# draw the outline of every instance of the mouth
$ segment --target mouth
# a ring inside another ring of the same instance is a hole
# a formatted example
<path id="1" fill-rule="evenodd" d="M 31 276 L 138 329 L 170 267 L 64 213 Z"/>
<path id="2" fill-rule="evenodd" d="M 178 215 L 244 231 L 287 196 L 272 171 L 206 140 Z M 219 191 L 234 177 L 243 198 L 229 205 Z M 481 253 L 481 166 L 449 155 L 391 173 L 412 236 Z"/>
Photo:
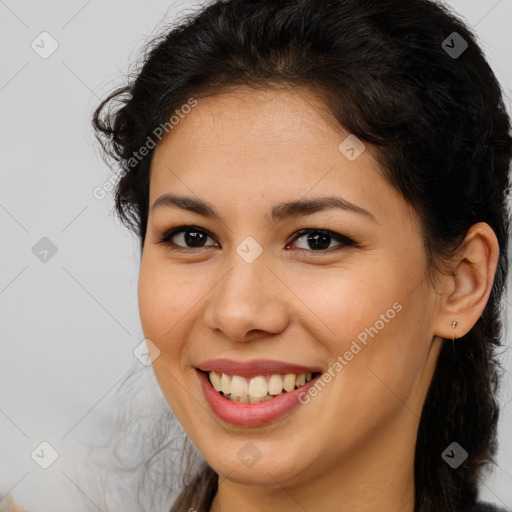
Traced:
<path id="1" fill-rule="evenodd" d="M 277 374 L 255 375 L 251 377 L 229 374 L 221 372 L 212 371 L 206 372 L 201 372 L 207 377 L 210 384 L 216 392 L 231 402 L 249 404 L 257 404 L 273 400 L 285 394 L 290 393 L 303 387 L 316 377 L 320 375 L 320 372 L 312 372 Z"/>
<path id="2" fill-rule="evenodd" d="M 228 360 L 216 360 L 201 364 L 201 368 L 195 367 L 206 400 L 214 414 L 220 419 L 229 424 L 244 427 L 255 427 L 274 422 L 286 415 L 302 403 L 301 397 L 307 394 L 308 389 L 315 385 L 322 372 L 317 368 L 311 368 L 272 361 L 237 362 Z"/>
<path id="3" fill-rule="evenodd" d="M 254 363 L 238 364 L 228 369 L 223 361 L 221 369 L 219 361 L 195 369 L 205 398 L 214 414 L 225 423 L 240 427 L 260 427 L 284 418 L 300 405 L 304 403 L 301 398 L 307 394 L 310 387 L 315 386 L 322 373 L 311 368 L 270 363 Z M 283 369 L 290 373 L 280 373 Z M 231 374 L 231 368 L 237 368 Z"/>

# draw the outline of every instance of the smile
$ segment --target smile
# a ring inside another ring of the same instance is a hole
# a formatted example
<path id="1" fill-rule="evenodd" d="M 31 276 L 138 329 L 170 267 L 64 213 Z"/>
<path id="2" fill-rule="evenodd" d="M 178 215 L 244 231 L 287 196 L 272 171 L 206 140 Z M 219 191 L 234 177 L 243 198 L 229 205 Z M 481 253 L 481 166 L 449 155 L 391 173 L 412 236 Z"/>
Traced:
<path id="1" fill-rule="evenodd" d="M 322 369 L 266 360 L 245 362 L 221 359 L 204 363 L 195 369 L 206 400 L 214 414 L 225 423 L 243 427 L 254 427 L 274 422 L 288 414 L 300 404 L 300 398 L 310 387 L 314 385 L 322 373 Z"/>
<path id="2" fill-rule="evenodd" d="M 313 376 L 312 372 L 296 374 L 290 373 L 284 374 L 260 375 L 248 378 L 237 375 L 229 375 L 225 373 L 220 374 L 211 370 L 208 374 L 209 380 L 214 389 L 232 402 L 256 404 L 271 400 L 285 393 L 289 393 L 300 388 L 312 380 Z"/>

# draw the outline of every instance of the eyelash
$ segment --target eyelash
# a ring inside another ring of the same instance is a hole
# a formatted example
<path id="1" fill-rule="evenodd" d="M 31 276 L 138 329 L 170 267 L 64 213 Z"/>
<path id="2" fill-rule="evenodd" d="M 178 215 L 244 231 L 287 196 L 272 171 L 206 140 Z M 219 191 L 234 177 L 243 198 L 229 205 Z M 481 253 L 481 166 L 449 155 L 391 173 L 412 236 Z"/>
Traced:
<path id="1" fill-rule="evenodd" d="M 344 247 L 358 247 L 357 243 L 345 236 L 330 230 L 315 228 L 302 229 L 296 232 L 291 240 L 287 242 L 286 247 L 295 242 L 303 236 L 314 233 L 318 233 L 329 236 L 335 241 L 340 243 L 340 245 L 326 249 L 319 250 L 307 249 L 296 249 L 297 251 L 312 254 L 328 254 Z M 198 249 L 202 249 L 215 246 L 210 245 L 196 248 L 189 248 L 177 245 L 171 242 L 172 237 L 178 234 L 188 231 L 194 231 L 204 234 L 213 239 L 215 238 L 208 230 L 191 225 L 185 225 L 173 228 L 167 231 L 158 239 L 157 243 L 165 245 L 172 251 L 187 253 L 195 253 Z"/>

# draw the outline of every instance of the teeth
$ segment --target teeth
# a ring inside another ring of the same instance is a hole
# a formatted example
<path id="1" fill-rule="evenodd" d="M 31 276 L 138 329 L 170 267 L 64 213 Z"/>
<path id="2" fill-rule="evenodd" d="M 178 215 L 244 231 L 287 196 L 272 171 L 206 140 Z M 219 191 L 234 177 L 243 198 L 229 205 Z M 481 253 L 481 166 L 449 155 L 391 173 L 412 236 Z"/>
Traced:
<path id="1" fill-rule="evenodd" d="M 279 395 L 282 391 L 283 387 L 282 384 L 282 379 L 280 375 L 272 375 L 269 380 L 268 385 L 268 389 L 269 395 Z"/>
<path id="2" fill-rule="evenodd" d="M 221 389 L 222 393 L 227 394 L 231 393 L 231 378 L 229 375 L 222 373 L 221 382 Z"/>
<path id="3" fill-rule="evenodd" d="M 248 391 L 249 396 L 255 398 L 259 398 L 267 396 L 268 390 L 268 385 L 264 376 L 258 376 L 251 378 L 249 386 L 249 393 Z"/>
<path id="4" fill-rule="evenodd" d="M 296 378 L 295 374 L 287 374 L 284 376 L 283 383 L 283 387 L 285 391 L 290 392 L 294 390 L 296 382 Z"/>
<path id="5" fill-rule="evenodd" d="M 248 387 L 246 379 L 240 376 L 234 375 L 231 381 L 230 394 L 234 396 L 240 397 L 248 395 Z"/>
<path id="6" fill-rule="evenodd" d="M 222 387 L 221 382 L 221 376 L 215 372 L 213 371 L 209 373 L 210 380 L 214 388 L 217 392 L 221 391 Z"/>
<path id="7" fill-rule="evenodd" d="M 284 392 L 290 392 L 297 388 L 301 387 L 312 379 L 312 373 L 290 374 L 281 375 L 277 374 L 266 376 L 256 376 L 249 379 L 236 375 L 231 375 L 209 371 L 209 378 L 212 385 L 217 392 L 222 392 L 229 400 L 239 403 L 260 403 L 271 399 L 282 394 Z"/>
<path id="8" fill-rule="evenodd" d="M 251 396 L 249 397 L 250 403 L 254 404 L 255 403 L 260 403 L 265 402 L 272 399 L 272 397 L 267 395 L 268 396 L 262 397 L 253 397 Z"/>

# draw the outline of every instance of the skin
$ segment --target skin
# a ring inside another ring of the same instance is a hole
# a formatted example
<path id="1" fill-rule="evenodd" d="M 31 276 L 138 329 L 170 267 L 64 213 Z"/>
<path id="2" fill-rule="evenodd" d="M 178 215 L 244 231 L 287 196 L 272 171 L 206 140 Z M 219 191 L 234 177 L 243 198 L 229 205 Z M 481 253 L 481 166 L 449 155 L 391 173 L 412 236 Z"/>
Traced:
<path id="1" fill-rule="evenodd" d="M 215 96 L 204 97 L 155 149 L 151 166 L 149 217 L 139 276 L 139 310 L 144 334 L 160 351 L 152 366 L 165 398 L 194 444 L 219 476 L 219 487 L 211 511 L 394 511 L 414 511 L 414 450 L 420 414 L 443 339 L 464 335 L 478 319 L 490 293 L 498 256 L 497 238 L 487 224 L 473 225 L 459 254 L 433 282 L 427 276 L 426 257 L 418 217 L 397 191 L 383 178 L 370 145 L 355 161 L 349 161 L 337 147 L 348 136 L 311 91 L 287 87 L 256 91 L 243 86 Z M 264 426 L 247 428 L 227 425 L 213 414 L 202 392 L 194 367 L 211 358 L 248 360 L 264 358 L 329 369 L 364 329 L 372 326 L 397 302 L 403 307 L 308 404 L 298 406 L 282 420 Z M 283 201 L 338 196 L 367 210 L 374 217 L 336 208 L 273 222 L 268 218 L 271 208 Z M 156 199 L 167 193 L 206 200 L 220 213 L 221 221 L 169 205 L 151 209 Z M 320 252 L 308 244 L 306 235 L 293 241 L 298 229 L 328 229 L 356 241 L 356 245 L 345 245 L 332 238 L 328 249 Z M 202 247 L 187 247 L 183 234 L 178 233 L 171 239 L 184 253 L 158 241 L 171 227 L 198 226 L 211 234 Z M 264 250 L 254 262 L 248 263 L 235 252 L 238 245 L 250 235 Z M 249 468 L 236 455 L 249 441 L 260 451 L 261 459 Z"/>

